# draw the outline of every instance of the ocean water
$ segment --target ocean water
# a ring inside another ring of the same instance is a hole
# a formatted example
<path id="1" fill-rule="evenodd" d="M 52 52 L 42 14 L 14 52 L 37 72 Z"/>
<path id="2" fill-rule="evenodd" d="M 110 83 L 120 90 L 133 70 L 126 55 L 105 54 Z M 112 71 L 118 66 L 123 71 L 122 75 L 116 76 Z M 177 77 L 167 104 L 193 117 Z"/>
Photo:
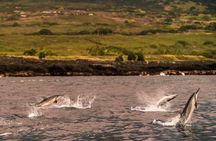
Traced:
<path id="1" fill-rule="evenodd" d="M 65 140 L 84 141 L 88 140 L 109 141 L 113 141 L 132 140 L 137 141 L 148 140 L 152 141 L 159 140 L 216 140 L 216 76 L 125 76 L 85 76 L 81 77 L 8 77 L 0 78 L 0 140 L 26 140 L 30 141 L 47 140 Z M 174 126 L 163 126 L 152 124 L 155 119 L 167 121 L 176 117 L 182 110 L 191 94 L 199 88 L 198 106 L 193 115 L 191 125 L 183 130 L 180 130 Z M 54 95 L 63 95 L 73 102 L 68 105 L 64 103 L 64 106 L 54 107 L 39 110 L 34 108 L 34 104 L 39 102 L 45 98 Z M 167 104 L 166 106 L 158 109 L 154 107 L 154 103 L 166 95 L 171 95 L 176 93 L 178 96 Z"/>

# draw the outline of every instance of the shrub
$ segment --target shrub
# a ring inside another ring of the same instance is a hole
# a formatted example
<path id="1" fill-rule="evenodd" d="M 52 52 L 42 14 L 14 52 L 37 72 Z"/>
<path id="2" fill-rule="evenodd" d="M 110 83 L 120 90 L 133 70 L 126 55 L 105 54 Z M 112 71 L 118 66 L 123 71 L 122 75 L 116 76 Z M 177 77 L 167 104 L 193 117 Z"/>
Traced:
<path id="1" fill-rule="evenodd" d="M 142 52 L 135 52 L 137 53 L 132 52 L 128 52 L 127 54 L 128 58 L 127 58 L 130 62 L 132 60 L 137 61 L 145 61 L 144 56 Z"/>
<path id="2" fill-rule="evenodd" d="M 129 61 L 134 60 L 136 60 L 136 56 L 133 52 L 129 52 L 128 54 L 128 58 L 127 58 Z"/>
<path id="3" fill-rule="evenodd" d="M 196 16 L 199 14 L 199 9 L 197 9 L 197 8 L 193 6 L 189 8 L 188 13 L 189 14 Z"/>
<path id="4" fill-rule="evenodd" d="M 206 15 L 202 17 L 202 20 L 208 21 L 211 20 L 211 17 L 207 15 Z"/>
<path id="5" fill-rule="evenodd" d="M 151 34 L 164 33 L 176 33 L 177 31 L 173 29 L 146 29 L 148 30 L 144 30 L 137 34 L 142 35 L 147 35 Z"/>
<path id="6" fill-rule="evenodd" d="M 46 53 L 45 51 L 42 51 L 38 53 L 38 58 L 41 59 L 45 58 L 47 54 Z"/>
<path id="7" fill-rule="evenodd" d="M 48 29 L 42 29 L 38 32 L 37 33 L 37 34 L 42 35 L 53 35 L 53 32 Z"/>
<path id="8" fill-rule="evenodd" d="M 92 33 L 96 34 L 105 35 L 113 33 L 112 29 L 108 28 L 98 28 Z"/>
<path id="9" fill-rule="evenodd" d="M 206 41 L 202 44 L 205 45 L 214 45 L 214 42 L 210 41 Z"/>
<path id="10" fill-rule="evenodd" d="M 164 19 L 163 23 L 167 25 L 171 25 L 173 21 L 173 19 L 171 18 L 168 18 Z"/>
<path id="11" fill-rule="evenodd" d="M 216 50 L 209 50 L 205 51 L 202 55 L 208 58 L 214 58 L 215 60 L 216 56 Z"/>
<path id="12" fill-rule="evenodd" d="M 115 61 L 117 62 L 121 62 L 125 60 L 124 59 L 122 55 L 118 55 L 120 56 L 116 57 Z"/>
<path id="13" fill-rule="evenodd" d="M 94 47 L 90 49 L 89 52 L 92 56 L 101 56 L 105 55 L 105 52 L 103 47 Z"/>
<path id="14" fill-rule="evenodd" d="M 216 22 L 212 22 L 214 23 L 211 23 L 207 26 L 206 27 L 207 30 L 214 31 L 216 30 Z"/>
<path id="15" fill-rule="evenodd" d="M 201 29 L 204 27 L 200 26 L 194 24 L 192 25 L 182 25 L 179 29 L 179 31 L 184 31 L 182 32 L 186 31 L 191 30 Z"/>
<path id="16" fill-rule="evenodd" d="M 138 52 L 136 53 L 137 59 L 137 61 L 144 61 L 144 59 L 145 61 L 144 56 L 142 52 Z"/>
<path id="17" fill-rule="evenodd" d="M 23 52 L 25 53 L 22 54 L 26 55 L 33 56 L 38 52 L 34 49 L 30 49 Z"/>

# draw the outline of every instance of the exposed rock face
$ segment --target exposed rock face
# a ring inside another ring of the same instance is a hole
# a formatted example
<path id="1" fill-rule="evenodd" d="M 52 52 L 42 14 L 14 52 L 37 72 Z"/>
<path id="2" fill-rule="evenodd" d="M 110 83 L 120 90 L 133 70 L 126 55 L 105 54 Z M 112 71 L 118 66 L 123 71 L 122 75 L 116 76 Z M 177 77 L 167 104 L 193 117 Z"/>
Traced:
<path id="1" fill-rule="evenodd" d="M 12 57 L 0 57 L 0 76 L 63 76 L 96 75 L 157 75 L 162 72 L 166 75 L 216 75 L 216 62 L 206 62 L 202 61 L 196 62 L 151 62 L 147 63 L 143 62 L 101 62 L 82 60 L 61 61 L 57 60 L 39 60 L 27 59 Z"/>

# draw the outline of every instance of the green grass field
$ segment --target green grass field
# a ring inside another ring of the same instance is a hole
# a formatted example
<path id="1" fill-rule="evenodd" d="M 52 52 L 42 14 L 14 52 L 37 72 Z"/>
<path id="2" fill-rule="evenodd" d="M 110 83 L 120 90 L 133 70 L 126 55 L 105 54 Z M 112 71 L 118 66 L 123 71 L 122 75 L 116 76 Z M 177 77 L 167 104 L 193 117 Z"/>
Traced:
<path id="1" fill-rule="evenodd" d="M 8 35 L 0 36 L 0 55 L 14 56 L 23 56 L 23 51 L 30 49 L 35 49 L 38 51 L 43 51 L 50 52 L 50 56 L 49 54 L 46 59 L 86 59 L 90 58 L 91 59 L 110 60 L 114 60 L 121 52 L 111 49 L 114 47 L 118 49 L 124 49 L 135 52 L 141 52 L 145 54 L 147 60 L 151 61 L 152 60 L 156 61 L 159 60 L 173 60 L 208 60 L 214 59 L 215 56 L 209 58 L 206 54 L 213 51 L 214 53 L 216 50 L 216 34 L 214 33 L 209 34 L 205 33 L 184 33 L 179 34 L 161 34 L 140 36 L 136 35 L 132 35 L 130 36 L 113 34 L 109 35 L 46 35 L 42 36 L 36 35 Z M 89 52 L 93 48 L 102 49 L 105 53 L 101 55 L 99 54 L 93 55 Z"/>

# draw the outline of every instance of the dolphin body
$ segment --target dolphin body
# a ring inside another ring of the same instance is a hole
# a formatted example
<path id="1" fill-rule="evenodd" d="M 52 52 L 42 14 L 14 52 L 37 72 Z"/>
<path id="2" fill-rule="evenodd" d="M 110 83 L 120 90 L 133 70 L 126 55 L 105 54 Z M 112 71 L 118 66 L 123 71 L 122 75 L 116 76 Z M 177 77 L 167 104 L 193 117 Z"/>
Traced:
<path id="1" fill-rule="evenodd" d="M 198 93 L 200 89 L 200 87 L 198 90 L 191 95 L 184 108 L 181 114 L 180 115 L 180 119 L 178 123 L 177 122 L 177 126 L 182 125 L 180 126 L 184 125 L 183 126 L 185 125 L 191 120 L 192 116 L 193 113 L 196 108 L 197 110 L 197 103 Z"/>
<path id="2" fill-rule="evenodd" d="M 167 95 L 169 96 L 165 96 L 160 99 L 157 103 L 149 104 L 148 106 L 150 107 L 147 107 L 137 106 L 133 108 L 132 106 L 131 109 L 131 110 L 142 111 L 162 111 L 166 110 L 165 107 L 166 109 L 166 104 L 170 101 L 177 97 L 177 95 Z"/>
<path id="3" fill-rule="evenodd" d="M 157 107 L 161 107 L 165 105 L 166 104 L 168 104 L 166 103 L 172 100 L 178 96 L 176 95 L 168 95 L 170 96 L 165 96 L 158 101 L 157 103 Z"/>
<path id="4" fill-rule="evenodd" d="M 34 105 L 37 107 L 41 108 L 45 107 L 49 107 L 53 105 L 58 103 L 58 101 L 64 96 L 60 95 L 53 95 L 55 96 L 51 96 L 42 100 L 42 101 Z"/>
<path id="5" fill-rule="evenodd" d="M 165 126 L 175 126 L 181 129 L 182 128 L 184 128 L 186 124 L 190 121 L 191 121 L 192 115 L 194 111 L 197 107 L 197 101 L 198 93 L 200 89 L 200 87 L 198 90 L 191 95 L 186 104 L 183 110 L 180 114 L 168 121 L 155 120 L 151 123 L 160 125 Z"/>

